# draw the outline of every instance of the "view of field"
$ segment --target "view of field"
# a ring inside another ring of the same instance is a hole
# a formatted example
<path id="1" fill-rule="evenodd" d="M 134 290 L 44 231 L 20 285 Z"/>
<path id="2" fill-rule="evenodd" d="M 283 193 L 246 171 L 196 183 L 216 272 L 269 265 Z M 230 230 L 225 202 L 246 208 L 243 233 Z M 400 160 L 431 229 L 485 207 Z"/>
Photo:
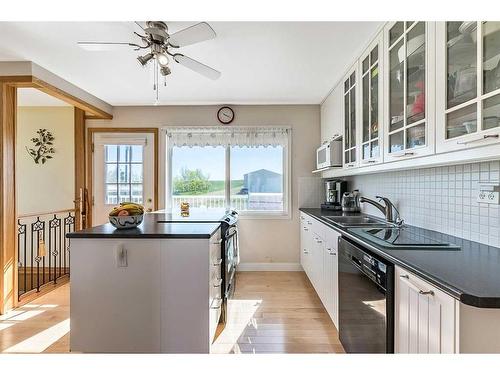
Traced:
<path id="1" fill-rule="evenodd" d="M 175 192 L 174 195 L 204 195 L 208 196 L 213 195 L 224 195 L 224 188 L 225 180 L 214 180 L 212 181 L 208 181 L 209 185 L 208 192 L 199 191 L 181 192 Z M 244 180 L 232 180 L 231 183 L 231 195 L 235 195 L 242 189 Z"/>

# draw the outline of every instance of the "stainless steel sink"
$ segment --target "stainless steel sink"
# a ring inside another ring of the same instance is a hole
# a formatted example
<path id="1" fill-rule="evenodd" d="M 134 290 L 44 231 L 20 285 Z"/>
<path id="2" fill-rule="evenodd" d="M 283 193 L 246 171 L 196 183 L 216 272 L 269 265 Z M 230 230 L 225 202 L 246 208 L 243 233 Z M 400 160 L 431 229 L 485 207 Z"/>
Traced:
<path id="1" fill-rule="evenodd" d="M 324 216 L 325 219 L 338 225 L 344 227 L 394 227 L 395 224 L 387 222 L 386 220 L 373 217 L 369 216 Z"/>

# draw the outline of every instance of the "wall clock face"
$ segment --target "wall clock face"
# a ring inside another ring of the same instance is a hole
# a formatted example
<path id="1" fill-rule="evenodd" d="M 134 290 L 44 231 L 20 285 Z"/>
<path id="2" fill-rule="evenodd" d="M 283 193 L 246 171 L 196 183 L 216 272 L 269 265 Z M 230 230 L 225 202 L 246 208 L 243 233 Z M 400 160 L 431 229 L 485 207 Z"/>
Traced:
<path id="1" fill-rule="evenodd" d="M 220 108 L 217 113 L 217 117 L 219 121 L 223 124 L 227 124 L 231 123 L 234 119 L 234 111 L 229 107 L 225 106 Z"/>

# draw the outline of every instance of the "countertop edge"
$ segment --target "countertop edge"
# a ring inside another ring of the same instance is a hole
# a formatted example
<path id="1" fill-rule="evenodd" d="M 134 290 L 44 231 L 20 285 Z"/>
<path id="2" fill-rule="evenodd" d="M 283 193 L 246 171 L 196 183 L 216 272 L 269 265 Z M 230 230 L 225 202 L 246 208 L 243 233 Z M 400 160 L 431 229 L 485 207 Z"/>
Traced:
<path id="1" fill-rule="evenodd" d="M 299 211 L 311 216 L 327 226 L 335 230 L 345 237 L 360 244 L 376 254 L 388 260 L 396 265 L 403 267 L 409 271 L 429 282 L 461 302 L 467 305 L 479 308 L 500 308 L 500 298 L 492 297 L 482 297 L 469 294 L 453 286 L 433 275 L 412 265 L 395 258 L 383 250 L 351 233 L 348 232 L 341 227 L 322 219 L 322 217 L 308 211 L 308 208 L 299 208 Z"/>

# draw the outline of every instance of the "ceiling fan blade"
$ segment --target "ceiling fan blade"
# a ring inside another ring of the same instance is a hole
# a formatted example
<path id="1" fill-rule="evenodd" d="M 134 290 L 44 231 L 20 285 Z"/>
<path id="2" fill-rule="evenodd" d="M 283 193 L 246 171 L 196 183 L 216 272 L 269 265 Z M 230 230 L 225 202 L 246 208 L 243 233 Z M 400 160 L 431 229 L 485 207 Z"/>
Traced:
<path id="1" fill-rule="evenodd" d="M 90 51 L 107 51 L 121 49 L 125 46 L 129 47 L 130 46 L 134 47 L 138 47 L 138 45 L 130 43 L 124 42 L 77 42 L 78 45 L 83 49 Z"/>
<path id="2" fill-rule="evenodd" d="M 172 34 L 169 39 L 169 44 L 173 47 L 181 47 L 189 45 L 207 40 L 212 39 L 216 37 L 216 33 L 209 24 L 205 22 L 201 22 Z"/>
<path id="3" fill-rule="evenodd" d="M 186 56 L 181 54 L 175 54 L 173 57 L 176 62 L 204 76 L 213 80 L 217 80 L 221 76 L 221 72 L 218 71 L 208 66 Z"/>

